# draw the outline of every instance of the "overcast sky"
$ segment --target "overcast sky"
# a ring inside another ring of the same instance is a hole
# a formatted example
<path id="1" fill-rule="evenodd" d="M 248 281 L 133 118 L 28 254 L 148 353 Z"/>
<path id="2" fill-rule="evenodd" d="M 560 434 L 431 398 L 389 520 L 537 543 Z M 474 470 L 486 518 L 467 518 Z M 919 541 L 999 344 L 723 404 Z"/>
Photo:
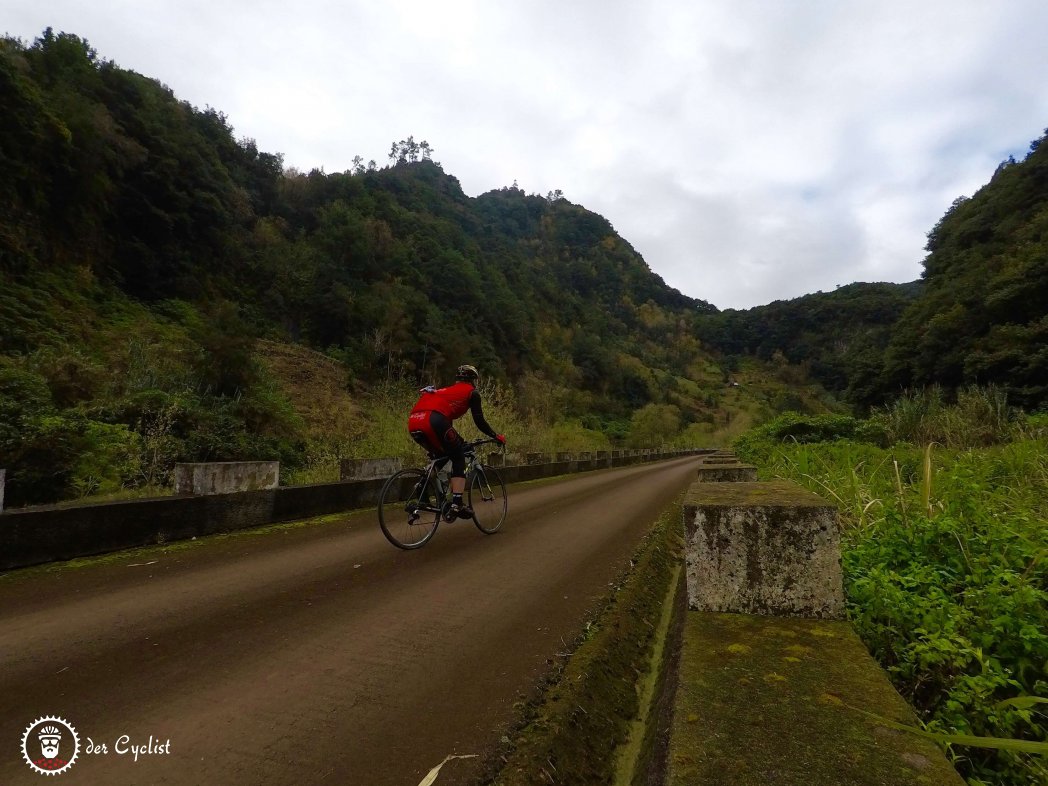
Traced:
<path id="1" fill-rule="evenodd" d="M 926 234 L 958 195 L 972 195 L 1010 153 L 1020 160 L 1048 125 L 1048 3 L 1043 0 L 581 0 L 374 0 L 49 0 L 34 3 L 5 0 L 0 29 L 29 43 L 47 27 L 84 37 L 103 58 L 163 82 L 181 99 L 225 112 L 238 137 L 248 137 L 298 170 L 345 171 L 356 154 L 385 166 L 391 142 L 412 135 L 434 147 L 434 156 L 471 197 L 515 182 L 529 194 L 561 189 L 569 200 L 604 215 L 670 285 L 722 308 L 745 308 L 859 281 L 909 281 L 919 277 Z"/>

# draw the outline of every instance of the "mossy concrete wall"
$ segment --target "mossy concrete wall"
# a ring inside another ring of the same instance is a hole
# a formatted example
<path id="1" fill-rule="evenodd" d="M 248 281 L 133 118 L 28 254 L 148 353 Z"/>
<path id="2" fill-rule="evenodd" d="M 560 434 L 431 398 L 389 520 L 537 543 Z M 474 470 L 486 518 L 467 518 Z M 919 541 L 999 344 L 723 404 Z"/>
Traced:
<path id="1" fill-rule="evenodd" d="M 792 483 L 778 482 L 694 483 L 684 501 L 686 574 L 689 605 L 691 610 L 831 618 L 843 617 L 844 605 L 837 509 L 816 495 Z"/>
<path id="2" fill-rule="evenodd" d="M 689 612 L 685 618 L 665 783 L 671 786 L 705 786 L 709 784 L 805 786 L 844 784 L 855 786 L 963 786 L 963 781 L 932 741 L 879 724 L 871 715 L 916 728 L 915 716 L 846 622 Z"/>

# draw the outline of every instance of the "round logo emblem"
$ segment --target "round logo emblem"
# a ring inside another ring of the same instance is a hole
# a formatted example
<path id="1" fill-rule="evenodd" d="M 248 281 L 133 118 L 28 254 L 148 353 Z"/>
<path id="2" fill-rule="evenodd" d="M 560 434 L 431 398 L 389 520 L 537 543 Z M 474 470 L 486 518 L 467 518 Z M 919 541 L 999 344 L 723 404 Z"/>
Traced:
<path id="1" fill-rule="evenodd" d="M 55 716 L 46 716 L 38 719 L 28 726 L 21 740 L 21 750 L 26 763 L 36 772 L 46 775 L 56 775 L 66 771 L 73 765 L 79 753 L 79 738 L 73 726 L 63 719 Z"/>

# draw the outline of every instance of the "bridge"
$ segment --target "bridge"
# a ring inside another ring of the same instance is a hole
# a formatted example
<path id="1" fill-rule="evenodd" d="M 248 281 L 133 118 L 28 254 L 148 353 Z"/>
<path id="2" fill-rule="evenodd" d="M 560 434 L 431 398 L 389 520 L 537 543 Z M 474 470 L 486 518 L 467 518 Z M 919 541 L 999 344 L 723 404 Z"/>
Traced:
<path id="1" fill-rule="evenodd" d="M 760 552 L 746 513 L 775 507 L 778 491 L 758 483 L 732 456 L 704 453 L 520 457 L 502 469 L 517 482 L 510 488 L 510 517 L 501 533 L 486 537 L 464 522 L 444 527 L 418 552 L 399 552 L 384 542 L 370 510 L 283 521 L 294 505 L 343 504 L 346 489 L 292 490 L 284 500 L 273 488 L 83 508 L 9 511 L 0 515 L 4 559 L 48 522 L 66 521 L 67 542 L 89 543 L 84 521 L 147 522 L 101 530 L 152 542 L 86 559 L 53 563 L 26 549 L 40 565 L 0 573 L 0 739 L 17 740 L 35 719 L 53 714 L 76 726 L 82 749 L 64 779 L 85 783 L 343 783 L 415 785 L 443 761 L 435 783 L 590 783 L 616 776 L 638 783 L 961 783 L 935 746 L 887 727 L 872 716 L 913 724 L 912 716 L 840 616 L 831 555 L 814 581 L 803 575 L 805 559 L 783 574 L 767 559 L 751 566 L 703 552 L 699 540 L 725 526 L 737 527 L 726 543 L 752 542 L 745 554 Z M 0 758 L 0 783 L 34 783 L 38 779 L 11 744 Z M 210 538 L 200 534 L 156 544 L 155 534 L 211 529 L 231 522 L 252 522 Z M 703 561 L 734 566 L 713 587 Z M 115 750 L 123 737 L 146 752 L 136 760 Z M 800 507 L 828 512 L 823 502 L 805 497 Z M 790 540 L 805 544 L 801 516 Z M 166 530 L 195 510 L 201 517 Z"/>

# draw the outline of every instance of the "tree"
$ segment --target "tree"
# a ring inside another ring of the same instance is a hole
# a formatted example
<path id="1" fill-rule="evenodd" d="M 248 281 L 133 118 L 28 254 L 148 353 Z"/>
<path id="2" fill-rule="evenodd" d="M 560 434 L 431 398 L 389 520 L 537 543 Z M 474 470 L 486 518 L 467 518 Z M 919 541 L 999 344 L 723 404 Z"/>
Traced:
<path id="1" fill-rule="evenodd" d="M 628 444 L 632 447 L 658 447 L 667 442 L 677 435 L 681 427 L 681 413 L 679 407 L 669 404 L 658 404 L 652 403 L 636 411 L 631 418 Z"/>

